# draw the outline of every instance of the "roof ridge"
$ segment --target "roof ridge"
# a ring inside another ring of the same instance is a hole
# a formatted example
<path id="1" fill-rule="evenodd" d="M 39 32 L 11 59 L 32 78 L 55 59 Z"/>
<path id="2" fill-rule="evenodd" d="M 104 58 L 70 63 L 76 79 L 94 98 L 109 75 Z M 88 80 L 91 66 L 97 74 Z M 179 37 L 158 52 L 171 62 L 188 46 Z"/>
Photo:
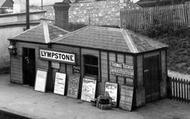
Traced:
<path id="1" fill-rule="evenodd" d="M 129 30 L 125 29 L 127 30 L 122 29 L 121 32 L 128 47 L 130 51 L 134 53 L 138 53 L 139 52 L 134 43 L 132 39 L 129 35 L 127 31 Z"/>
<path id="2" fill-rule="evenodd" d="M 88 26 L 90 27 L 99 29 L 100 28 L 105 29 L 103 30 L 115 31 L 119 31 L 120 33 L 121 29 L 121 28 L 108 27 L 102 26 Z"/>
<path id="3" fill-rule="evenodd" d="M 32 28 L 26 30 L 21 33 L 14 36 L 8 39 L 11 39 L 17 37 L 21 35 L 34 29 L 40 26 L 41 25 L 43 24 L 39 24 L 37 25 Z"/>
<path id="4" fill-rule="evenodd" d="M 74 34 L 84 29 L 86 29 L 90 27 L 88 26 L 84 27 L 83 27 L 79 29 L 68 33 L 63 36 L 56 38 L 53 40 L 51 41 L 55 42 L 59 41 Z"/>
<path id="5" fill-rule="evenodd" d="M 49 43 L 51 41 L 49 32 L 48 23 L 46 22 L 42 22 L 41 25 L 42 23 L 44 36 L 45 43 Z"/>
<path id="6" fill-rule="evenodd" d="M 61 27 L 56 26 L 52 24 L 48 24 L 48 25 L 58 29 L 65 32 L 69 33 L 70 32 L 66 30 L 61 28 Z"/>

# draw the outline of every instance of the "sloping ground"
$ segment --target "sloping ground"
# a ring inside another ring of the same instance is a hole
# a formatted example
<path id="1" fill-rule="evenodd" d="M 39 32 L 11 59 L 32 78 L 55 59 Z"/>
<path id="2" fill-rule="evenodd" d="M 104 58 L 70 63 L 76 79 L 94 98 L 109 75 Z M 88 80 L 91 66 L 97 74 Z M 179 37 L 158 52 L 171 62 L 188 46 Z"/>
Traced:
<path id="1" fill-rule="evenodd" d="M 169 45 L 168 54 L 168 69 L 179 72 L 185 74 L 190 74 L 190 29 L 182 29 L 184 30 L 179 30 L 169 35 L 163 35 L 156 38 L 153 39 L 155 39 L 162 42 L 167 44 Z"/>

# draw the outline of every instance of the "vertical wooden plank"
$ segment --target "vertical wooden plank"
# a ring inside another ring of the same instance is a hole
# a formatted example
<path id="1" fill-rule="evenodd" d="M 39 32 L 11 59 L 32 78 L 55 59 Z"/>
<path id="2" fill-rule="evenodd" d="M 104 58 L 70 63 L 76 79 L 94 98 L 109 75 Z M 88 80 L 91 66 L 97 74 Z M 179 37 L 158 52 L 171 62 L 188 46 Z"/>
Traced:
<path id="1" fill-rule="evenodd" d="M 79 52 L 80 64 L 79 63 L 80 67 L 80 74 L 79 85 L 78 98 L 80 99 L 81 98 L 82 84 L 83 72 L 82 61 L 83 63 L 82 57 L 81 48 L 80 46 Z"/>
<path id="2" fill-rule="evenodd" d="M 126 54 L 124 54 L 124 60 L 123 58 L 125 64 L 126 62 Z M 126 85 L 126 77 L 124 77 L 124 85 Z"/>
<path id="3" fill-rule="evenodd" d="M 120 63 L 124 63 L 124 54 L 117 54 L 117 62 Z M 118 79 L 118 83 L 121 85 L 125 84 L 124 83 L 124 79 L 126 78 L 122 77 L 119 76 Z"/>
<path id="4" fill-rule="evenodd" d="M 116 53 L 112 52 L 110 52 L 109 55 L 109 66 L 111 69 L 111 64 L 112 62 L 116 62 Z M 110 71 L 110 82 L 116 83 L 116 77 L 118 77 L 112 74 L 111 73 Z"/>
<path id="5" fill-rule="evenodd" d="M 171 88 L 172 90 L 172 100 L 174 97 L 175 92 L 174 89 L 174 82 L 172 77 L 169 77 L 170 81 L 172 84 Z"/>
<path id="6" fill-rule="evenodd" d="M 187 97 L 189 103 L 190 101 L 190 82 L 188 82 L 187 87 Z"/>
<path id="7" fill-rule="evenodd" d="M 115 62 L 118 62 L 118 53 L 115 53 Z M 118 76 L 116 76 L 116 83 L 118 83 Z"/>
<path id="8" fill-rule="evenodd" d="M 110 63 L 109 52 L 107 52 L 107 67 L 108 77 L 108 81 L 110 81 L 110 64 L 109 66 Z"/>
<path id="9" fill-rule="evenodd" d="M 184 90 L 185 88 L 185 100 L 187 103 L 187 81 L 185 81 Z"/>
<path id="10" fill-rule="evenodd" d="M 174 85 L 174 81 L 172 77 L 170 80 L 172 83 L 172 90 L 173 94 L 172 92 L 172 98 L 175 98 L 175 94 Z"/>
<path id="11" fill-rule="evenodd" d="M 174 86 L 175 90 L 175 99 L 177 100 L 178 93 L 177 88 L 177 79 L 175 77 L 174 81 L 175 79 L 175 88 Z"/>
<path id="12" fill-rule="evenodd" d="M 102 82 L 102 67 L 101 60 L 102 62 L 101 54 L 101 50 L 99 50 L 99 82 Z"/>

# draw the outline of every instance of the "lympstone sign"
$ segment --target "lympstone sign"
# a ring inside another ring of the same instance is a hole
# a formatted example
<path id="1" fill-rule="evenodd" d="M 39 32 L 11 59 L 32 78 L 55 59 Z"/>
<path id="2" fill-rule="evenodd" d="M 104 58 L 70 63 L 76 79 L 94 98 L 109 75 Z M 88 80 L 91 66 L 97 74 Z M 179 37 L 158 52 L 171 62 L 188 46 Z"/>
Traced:
<path id="1" fill-rule="evenodd" d="M 52 50 L 40 49 L 40 58 L 48 60 L 52 60 L 62 62 L 69 63 L 73 63 L 74 65 L 75 61 L 75 54 L 61 52 L 53 51 Z"/>

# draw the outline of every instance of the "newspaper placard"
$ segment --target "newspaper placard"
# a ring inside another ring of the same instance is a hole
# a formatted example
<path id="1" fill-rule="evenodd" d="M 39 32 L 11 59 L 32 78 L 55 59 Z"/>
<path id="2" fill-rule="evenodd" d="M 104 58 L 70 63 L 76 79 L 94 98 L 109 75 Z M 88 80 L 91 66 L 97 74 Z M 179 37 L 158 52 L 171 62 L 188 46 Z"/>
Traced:
<path id="1" fill-rule="evenodd" d="M 45 71 L 38 69 L 36 74 L 35 85 L 35 86 L 34 90 L 42 92 L 45 92 L 46 85 L 47 75 L 47 71 Z"/>
<path id="2" fill-rule="evenodd" d="M 68 85 L 67 96 L 75 98 L 78 98 L 78 94 L 79 86 L 80 75 L 73 75 L 75 76 L 70 76 L 68 81 Z"/>
<path id="3" fill-rule="evenodd" d="M 66 78 L 66 74 L 62 73 L 56 72 L 55 79 L 54 89 L 54 93 L 57 94 L 64 95 L 65 93 L 65 86 Z"/>
<path id="4" fill-rule="evenodd" d="M 112 98 L 112 102 L 117 104 L 117 99 L 118 97 L 117 96 L 118 92 L 117 94 L 118 90 L 118 84 L 116 83 L 106 82 L 105 85 L 105 92 L 108 92 L 110 97 Z"/>
<path id="5" fill-rule="evenodd" d="M 90 103 L 90 101 L 95 99 L 96 87 L 96 80 L 94 79 L 87 78 L 83 78 L 82 90 L 81 99 L 85 101 L 89 101 Z"/>
<path id="6" fill-rule="evenodd" d="M 125 110 L 130 111 L 132 110 L 133 96 L 134 91 L 134 87 L 125 85 L 121 85 L 120 101 L 120 106 L 118 106 Z"/>

